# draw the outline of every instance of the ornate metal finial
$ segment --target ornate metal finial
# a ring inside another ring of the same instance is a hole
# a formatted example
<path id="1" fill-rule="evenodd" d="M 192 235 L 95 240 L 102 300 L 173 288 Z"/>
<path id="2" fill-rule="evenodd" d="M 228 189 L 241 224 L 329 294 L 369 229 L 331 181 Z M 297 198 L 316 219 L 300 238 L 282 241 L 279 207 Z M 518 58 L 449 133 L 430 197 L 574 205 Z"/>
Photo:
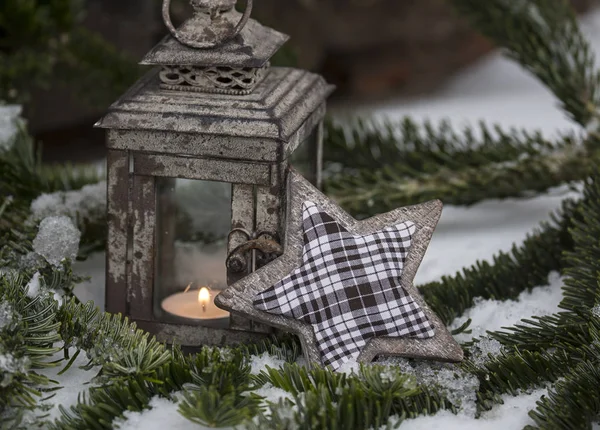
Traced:
<path id="1" fill-rule="evenodd" d="M 164 22 L 170 32 L 181 44 L 194 48 L 205 49 L 214 48 L 228 42 L 240 33 L 248 21 L 252 12 L 253 0 L 246 0 L 246 8 L 239 21 L 235 23 L 235 17 L 239 15 L 233 9 L 238 0 L 189 0 L 191 5 L 195 12 L 194 16 L 190 21 L 192 25 L 185 25 L 179 30 L 174 27 L 170 17 L 170 8 L 171 0 L 163 0 L 163 6 L 162 13 Z"/>

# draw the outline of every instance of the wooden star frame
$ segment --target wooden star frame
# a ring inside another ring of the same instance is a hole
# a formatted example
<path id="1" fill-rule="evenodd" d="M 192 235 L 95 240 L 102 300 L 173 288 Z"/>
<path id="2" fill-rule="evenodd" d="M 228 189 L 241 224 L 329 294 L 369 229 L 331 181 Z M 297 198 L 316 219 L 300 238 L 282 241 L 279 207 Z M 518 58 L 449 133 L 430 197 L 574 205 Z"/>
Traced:
<path id="1" fill-rule="evenodd" d="M 395 356 L 451 362 L 457 362 L 463 360 L 463 351 L 440 319 L 429 307 L 413 284 L 414 277 L 427 249 L 433 233 L 441 215 L 442 203 L 437 200 L 413 206 L 404 207 L 361 221 L 357 221 L 311 184 L 298 173 L 291 169 L 287 180 L 287 197 L 286 224 L 283 255 L 270 263 L 228 287 L 215 298 L 215 303 L 220 307 L 234 313 L 297 335 L 300 339 L 304 353 L 310 363 L 321 365 L 321 358 L 312 326 L 306 322 L 268 313 L 257 309 L 252 305 L 256 295 L 272 286 L 301 265 L 303 248 L 302 206 L 305 201 L 314 202 L 321 210 L 325 211 L 351 232 L 357 235 L 371 234 L 388 226 L 408 221 L 414 221 L 416 228 L 401 277 L 401 284 L 422 309 L 435 329 L 435 336 L 425 339 L 419 339 L 408 337 L 374 337 L 365 346 L 358 357 L 358 362 L 372 362 L 377 356 Z"/>

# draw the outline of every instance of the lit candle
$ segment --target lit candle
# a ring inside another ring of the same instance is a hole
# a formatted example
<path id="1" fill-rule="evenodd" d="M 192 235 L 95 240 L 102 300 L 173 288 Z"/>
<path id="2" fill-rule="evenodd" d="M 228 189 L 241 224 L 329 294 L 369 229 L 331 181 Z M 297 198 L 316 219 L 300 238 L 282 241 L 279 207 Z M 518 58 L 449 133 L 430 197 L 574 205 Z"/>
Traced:
<path id="1" fill-rule="evenodd" d="M 220 320 L 229 318 L 229 312 L 218 308 L 214 303 L 214 296 L 207 287 L 203 287 L 196 291 L 194 290 L 190 291 L 191 283 L 184 292 L 174 294 L 163 300 L 162 305 L 163 310 L 173 315 L 189 319 L 206 321 L 209 320 Z"/>

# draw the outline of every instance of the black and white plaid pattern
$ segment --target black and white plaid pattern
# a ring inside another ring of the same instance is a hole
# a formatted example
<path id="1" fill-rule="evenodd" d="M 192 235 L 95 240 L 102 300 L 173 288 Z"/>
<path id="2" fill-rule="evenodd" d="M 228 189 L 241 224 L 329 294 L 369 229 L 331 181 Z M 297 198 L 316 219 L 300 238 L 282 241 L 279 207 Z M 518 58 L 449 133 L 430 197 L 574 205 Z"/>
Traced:
<path id="1" fill-rule="evenodd" d="M 368 235 L 356 236 L 349 232 L 328 214 L 323 212 L 312 202 L 304 202 L 303 209 L 304 246 L 302 265 L 275 285 L 259 294 L 254 298 L 254 306 L 267 312 L 301 320 L 313 326 L 324 365 L 331 365 L 334 371 L 351 358 L 356 358 L 362 348 L 370 338 L 380 336 L 428 338 L 434 336 L 434 330 L 426 315 L 400 284 L 400 279 L 415 227 L 413 222 L 405 222 Z"/>

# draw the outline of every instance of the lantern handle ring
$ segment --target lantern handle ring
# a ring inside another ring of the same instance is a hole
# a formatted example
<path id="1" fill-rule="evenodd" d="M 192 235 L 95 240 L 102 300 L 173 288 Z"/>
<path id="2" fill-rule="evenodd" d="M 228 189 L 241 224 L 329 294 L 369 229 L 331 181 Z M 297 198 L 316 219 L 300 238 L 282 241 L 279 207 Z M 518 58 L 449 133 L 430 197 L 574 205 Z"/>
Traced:
<path id="1" fill-rule="evenodd" d="M 246 7 L 242 15 L 240 20 L 232 30 L 223 34 L 212 32 L 214 35 L 212 40 L 200 40 L 187 36 L 182 32 L 175 28 L 171 20 L 170 11 L 171 0 L 163 0 L 162 13 L 163 20 L 167 28 L 174 38 L 182 44 L 192 48 L 205 49 L 215 48 L 229 41 L 238 35 L 246 25 L 251 15 L 253 7 L 253 0 L 246 0 Z M 210 28 L 205 29 L 210 31 Z"/>

